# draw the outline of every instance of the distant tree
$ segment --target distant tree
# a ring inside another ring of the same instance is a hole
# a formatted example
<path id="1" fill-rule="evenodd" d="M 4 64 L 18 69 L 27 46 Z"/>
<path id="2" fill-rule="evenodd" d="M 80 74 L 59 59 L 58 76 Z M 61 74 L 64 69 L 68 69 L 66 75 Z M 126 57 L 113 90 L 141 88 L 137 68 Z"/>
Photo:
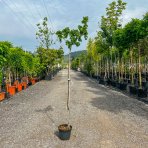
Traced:
<path id="1" fill-rule="evenodd" d="M 38 30 L 36 33 L 36 38 L 39 40 L 40 46 L 41 47 L 45 49 L 49 49 L 49 47 L 53 44 L 53 40 L 52 37 L 54 33 L 50 30 L 52 29 L 49 29 L 48 24 L 48 20 L 46 16 L 45 18 L 44 18 L 42 23 L 39 23 L 37 24 Z"/>

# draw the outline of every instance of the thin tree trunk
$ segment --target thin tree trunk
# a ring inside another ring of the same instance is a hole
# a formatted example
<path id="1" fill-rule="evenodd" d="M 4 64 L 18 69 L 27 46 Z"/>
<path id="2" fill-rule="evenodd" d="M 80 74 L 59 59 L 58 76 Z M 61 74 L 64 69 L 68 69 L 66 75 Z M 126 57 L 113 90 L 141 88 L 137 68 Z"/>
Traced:
<path id="1" fill-rule="evenodd" d="M 111 49 L 111 60 L 112 72 L 112 80 L 113 78 L 114 68 L 113 64 L 112 51 Z"/>
<path id="2" fill-rule="evenodd" d="M 120 76 L 120 57 L 118 52 L 118 80 L 119 78 L 118 82 L 120 82 L 121 77 Z"/>
<path id="3" fill-rule="evenodd" d="M 116 68 L 117 64 L 117 58 L 115 53 L 115 66 L 116 64 L 115 69 L 115 76 L 117 79 L 117 66 Z"/>
<path id="4" fill-rule="evenodd" d="M 132 47 L 130 51 L 131 57 L 131 84 L 134 85 L 134 73 L 133 60 L 133 51 Z"/>
<path id="5" fill-rule="evenodd" d="M 67 106 L 67 110 L 70 110 L 69 106 L 70 96 L 70 80 L 71 82 L 70 77 L 70 67 L 71 63 L 70 60 L 71 54 L 71 50 L 69 50 L 69 56 L 68 69 L 68 93 Z"/>
<path id="6" fill-rule="evenodd" d="M 139 88 L 142 89 L 142 83 L 141 70 L 141 54 L 140 56 L 141 52 L 140 54 L 140 48 L 138 44 L 138 49 L 139 55 L 138 53 L 139 57 Z"/>

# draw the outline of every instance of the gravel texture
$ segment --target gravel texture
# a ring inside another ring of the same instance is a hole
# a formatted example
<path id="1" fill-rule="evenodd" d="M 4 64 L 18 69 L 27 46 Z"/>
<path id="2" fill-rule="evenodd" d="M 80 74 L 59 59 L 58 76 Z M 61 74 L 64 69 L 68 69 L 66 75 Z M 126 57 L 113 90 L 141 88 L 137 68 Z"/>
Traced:
<path id="1" fill-rule="evenodd" d="M 110 89 L 98 84 L 79 72 L 72 71 L 71 74 L 72 78 L 71 87 L 70 113 L 66 110 L 67 88 L 67 70 L 63 70 L 51 81 L 41 81 L 38 83 L 19 93 L 10 99 L 0 103 L 0 148 L 148 148 L 148 105 L 115 90 Z M 66 141 L 63 141 L 58 138 L 58 133 L 57 129 L 59 125 L 68 122 L 72 125 L 73 128 L 70 140 Z"/>

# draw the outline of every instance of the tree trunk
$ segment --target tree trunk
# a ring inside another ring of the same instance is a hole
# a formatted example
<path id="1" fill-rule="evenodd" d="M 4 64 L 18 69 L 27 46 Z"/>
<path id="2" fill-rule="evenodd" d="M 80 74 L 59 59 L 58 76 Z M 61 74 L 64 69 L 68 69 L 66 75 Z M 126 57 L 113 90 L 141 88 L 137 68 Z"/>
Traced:
<path id="1" fill-rule="evenodd" d="M 70 80 L 71 82 L 70 77 L 70 67 L 71 63 L 70 60 L 71 54 L 71 50 L 69 50 L 69 56 L 68 69 L 68 93 L 67 106 L 67 110 L 70 110 L 69 106 L 70 96 Z"/>
<path id="2" fill-rule="evenodd" d="M 131 84 L 134 85 L 134 71 L 133 58 L 133 51 L 132 47 L 130 51 L 131 59 Z"/>
<path id="3" fill-rule="evenodd" d="M 141 71 L 141 54 L 140 56 L 141 52 L 140 54 L 140 48 L 138 44 L 138 49 L 139 55 L 138 53 L 139 57 L 138 55 L 139 59 L 138 57 L 139 61 L 139 87 L 141 90 L 142 86 L 142 82 Z"/>
<path id="4" fill-rule="evenodd" d="M 115 69 L 114 70 L 115 74 L 115 78 L 117 78 L 117 66 L 116 68 L 117 64 L 117 58 L 115 53 Z"/>
<path id="5" fill-rule="evenodd" d="M 118 52 L 118 81 L 119 83 L 121 78 L 120 75 L 120 57 Z"/>

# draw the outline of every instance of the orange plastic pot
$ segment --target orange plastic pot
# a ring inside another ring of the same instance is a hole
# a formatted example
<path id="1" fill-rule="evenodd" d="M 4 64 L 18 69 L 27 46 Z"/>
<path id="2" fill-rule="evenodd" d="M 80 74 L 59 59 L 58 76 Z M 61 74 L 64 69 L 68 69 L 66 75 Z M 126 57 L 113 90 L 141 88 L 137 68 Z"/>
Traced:
<path id="1" fill-rule="evenodd" d="M 9 85 L 7 82 L 6 87 L 6 91 L 9 92 L 10 83 Z"/>
<path id="2" fill-rule="evenodd" d="M 33 86 L 35 83 L 35 79 L 32 79 L 31 81 Z"/>
<path id="3" fill-rule="evenodd" d="M 14 83 L 14 84 L 16 87 L 16 89 L 19 83 L 17 79 Z"/>
<path id="4" fill-rule="evenodd" d="M 27 83 L 26 82 L 22 82 L 22 86 L 24 87 L 25 90 L 27 87 Z"/>
<path id="5" fill-rule="evenodd" d="M 14 86 L 9 86 L 8 91 L 11 96 L 15 95 L 16 91 L 16 87 Z"/>
<path id="6" fill-rule="evenodd" d="M 18 84 L 18 88 L 17 86 L 18 89 L 18 92 L 22 91 L 22 84 Z"/>
<path id="7" fill-rule="evenodd" d="M 4 100 L 5 98 L 5 92 L 1 92 L 0 95 L 0 101 Z"/>

